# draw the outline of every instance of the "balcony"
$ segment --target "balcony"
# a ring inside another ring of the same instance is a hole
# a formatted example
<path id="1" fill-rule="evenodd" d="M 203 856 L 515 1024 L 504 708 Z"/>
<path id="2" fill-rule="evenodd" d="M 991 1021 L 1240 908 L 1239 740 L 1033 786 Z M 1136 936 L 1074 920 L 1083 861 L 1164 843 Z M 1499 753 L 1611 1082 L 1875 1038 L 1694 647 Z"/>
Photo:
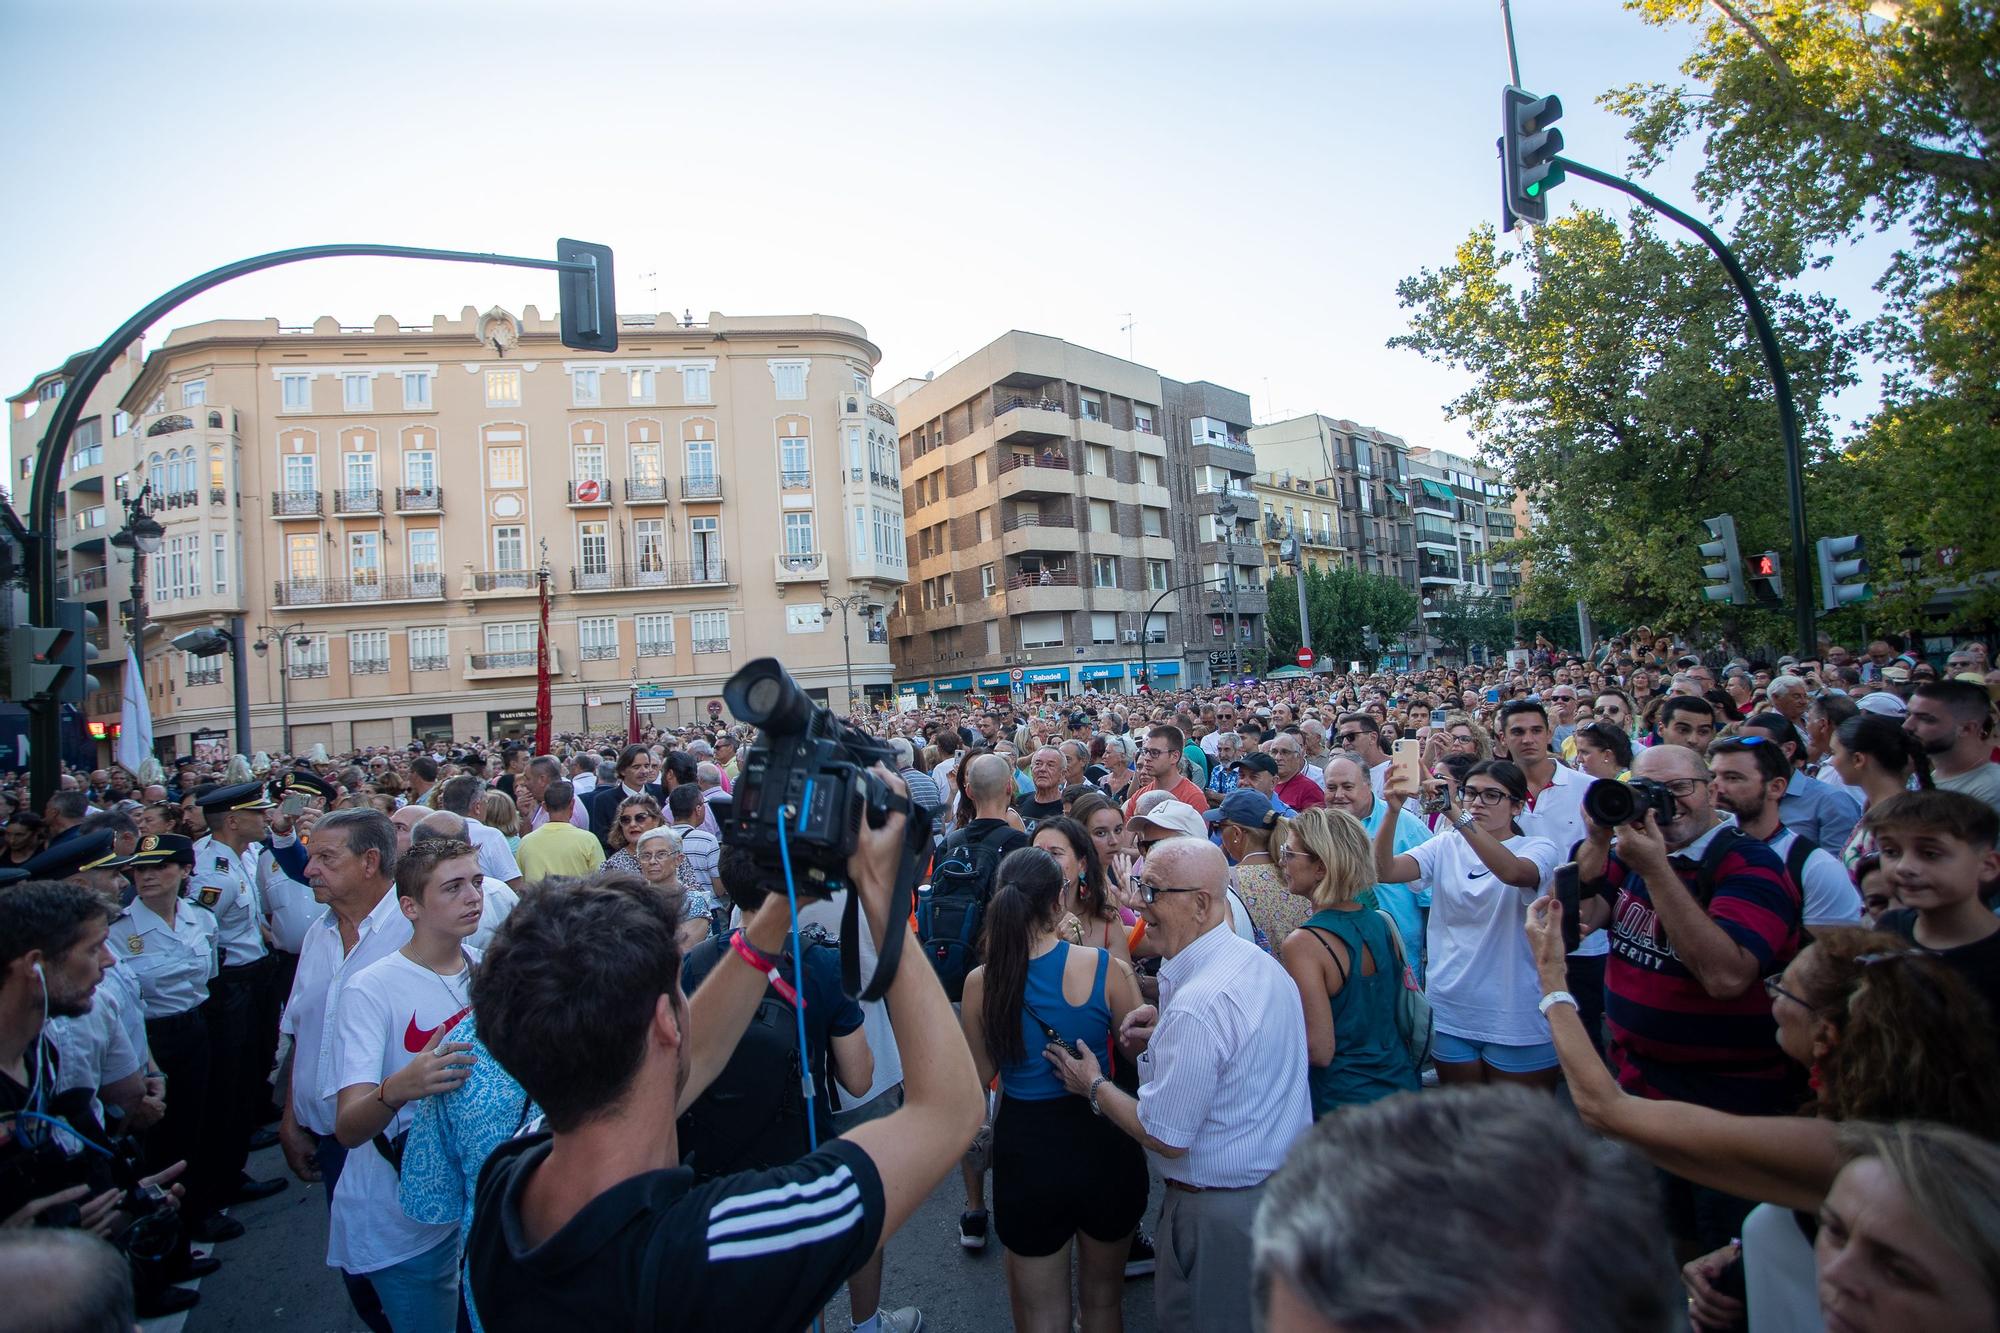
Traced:
<path id="1" fill-rule="evenodd" d="M 426 655 L 424 656 L 412 656 L 410 660 L 410 671 L 415 672 L 442 671 L 448 669 L 450 659 L 444 656 Z"/>
<path id="2" fill-rule="evenodd" d="M 507 598 L 538 595 L 538 571 L 527 569 L 474 571 L 467 567 L 461 579 L 460 597 L 469 599 L 490 598 Z"/>
<path id="3" fill-rule="evenodd" d="M 592 643 L 579 645 L 579 659 L 585 661 L 617 660 L 620 655 L 620 646 L 615 643 Z"/>
<path id="4" fill-rule="evenodd" d="M 271 499 L 271 511 L 274 517 L 285 519 L 299 518 L 318 519 L 322 512 L 322 497 L 318 490 L 305 491 L 282 491 L 273 493 Z"/>
<path id="5" fill-rule="evenodd" d="M 1038 395 L 1014 395 L 996 396 L 989 419 L 995 427 L 998 438 L 1002 441 L 1025 441 L 1066 438 L 1071 430 L 1065 406 L 1059 401 Z"/>
<path id="6" fill-rule="evenodd" d="M 812 485 L 810 470 L 780 470 L 780 485 L 782 490 L 810 490 Z"/>
<path id="7" fill-rule="evenodd" d="M 334 511 L 337 516 L 365 516 L 378 517 L 382 515 L 382 491 L 378 488 L 351 488 L 334 491 Z"/>
<path id="8" fill-rule="evenodd" d="M 722 487 L 719 477 L 711 475 L 684 476 L 681 488 L 683 501 L 718 501 L 722 499 Z"/>
<path id="9" fill-rule="evenodd" d="M 58 582 L 59 596 L 75 598 L 105 589 L 108 585 L 108 570 L 102 567 L 89 569 Z"/>
<path id="10" fill-rule="evenodd" d="M 719 558 L 709 561 L 674 562 L 656 561 L 595 567 L 571 567 L 571 590 L 580 593 L 614 591 L 630 589 L 718 586 L 728 583 L 725 560 Z M 533 573 L 527 574 L 532 592 Z"/>
<path id="11" fill-rule="evenodd" d="M 399 576 L 353 579 L 303 579 L 281 580 L 274 583 L 274 604 L 286 608 L 313 606 L 347 606 L 361 604 L 442 600 L 445 596 L 442 574 L 432 573 L 407 577 Z"/>
<path id="12" fill-rule="evenodd" d="M 399 514 L 416 514 L 443 513 L 442 488 L 438 486 L 398 488 L 396 495 L 396 509 Z"/>
<path id="13" fill-rule="evenodd" d="M 228 504 L 229 494 L 227 488 L 218 486 L 210 486 L 209 491 L 209 502 L 213 505 Z"/>
<path id="14" fill-rule="evenodd" d="M 691 651 L 696 654 L 725 654 L 731 650 L 731 642 L 728 637 L 721 638 L 697 638 L 691 641 Z"/>
<path id="15" fill-rule="evenodd" d="M 349 676 L 372 675 L 387 675 L 389 670 L 389 661 L 385 656 L 375 658 L 355 658 L 350 660 L 348 670 Z"/>
<path id="16" fill-rule="evenodd" d="M 825 582 L 828 578 L 827 558 L 823 552 L 786 552 L 774 555 L 776 583 L 783 584 L 814 582 Z"/>
<path id="17" fill-rule="evenodd" d="M 220 660 L 201 664 L 188 670 L 184 679 L 184 687 L 189 688 L 221 684 L 224 674 Z"/>
<path id="18" fill-rule="evenodd" d="M 293 680 L 326 678 L 329 674 L 329 664 L 324 661 L 304 661 L 294 660 L 287 665 L 286 677 Z"/>
<path id="19" fill-rule="evenodd" d="M 645 502 L 664 502 L 670 499 L 669 486 L 665 478 L 653 478 L 649 479 L 628 479 L 623 483 L 624 497 L 628 503 Z"/>
<path id="20" fill-rule="evenodd" d="M 608 480 L 588 477 L 568 482 L 568 504 L 571 508 L 608 506 L 612 504 L 612 489 Z"/>
<path id="21" fill-rule="evenodd" d="M 465 658 L 465 680 L 479 680 L 534 676 L 537 671 L 538 653 L 534 648 L 482 653 L 468 653 Z M 559 674 L 561 669 L 560 650 L 552 646 L 548 650 L 548 667 L 552 677 Z"/>

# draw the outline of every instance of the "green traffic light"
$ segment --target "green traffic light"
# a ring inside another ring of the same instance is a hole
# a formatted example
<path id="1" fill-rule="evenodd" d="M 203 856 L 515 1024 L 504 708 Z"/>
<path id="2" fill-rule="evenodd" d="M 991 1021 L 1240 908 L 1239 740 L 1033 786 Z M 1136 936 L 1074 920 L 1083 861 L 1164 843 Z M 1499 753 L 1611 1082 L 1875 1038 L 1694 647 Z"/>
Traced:
<path id="1" fill-rule="evenodd" d="M 1538 197 L 1541 192 L 1541 182 L 1535 182 L 1526 186 L 1525 193 L 1530 197 Z"/>

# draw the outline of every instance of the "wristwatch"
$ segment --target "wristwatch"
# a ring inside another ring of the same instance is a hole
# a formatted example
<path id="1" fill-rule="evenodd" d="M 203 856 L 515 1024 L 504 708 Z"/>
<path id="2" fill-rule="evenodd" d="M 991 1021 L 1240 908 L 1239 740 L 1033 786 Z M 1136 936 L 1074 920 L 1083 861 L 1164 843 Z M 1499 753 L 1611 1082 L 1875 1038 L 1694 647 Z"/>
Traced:
<path id="1" fill-rule="evenodd" d="M 1472 811 L 1462 811 L 1454 821 L 1454 827 L 1462 830 L 1476 822 L 1476 817 Z"/>
<path id="2" fill-rule="evenodd" d="M 1538 1003 L 1539 1012 L 1545 1017 L 1551 1008 L 1560 1004 L 1567 1004 L 1574 1008 L 1580 1008 L 1576 999 L 1571 993 L 1565 990 L 1559 990 L 1546 993 Z"/>

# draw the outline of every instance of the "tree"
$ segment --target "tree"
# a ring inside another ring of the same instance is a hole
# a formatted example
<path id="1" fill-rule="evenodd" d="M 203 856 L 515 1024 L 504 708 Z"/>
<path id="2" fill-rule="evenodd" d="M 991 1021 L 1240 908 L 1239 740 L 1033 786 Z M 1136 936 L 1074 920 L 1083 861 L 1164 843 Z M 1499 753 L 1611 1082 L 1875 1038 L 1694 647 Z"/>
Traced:
<path id="1" fill-rule="evenodd" d="M 1425 630 L 1448 651 L 1464 661 L 1474 645 L 1483 646 L 1490 652 L 1504 653 L 1514 642 L 1514 612 L 1509 600 L 1482 591 L 1476 592 L 1448 588 L 1432 594 L 1426 607 Z"/>
<path id="2" fill-rule="evenodd" d="M 1786 492 L 1772 389 L 1737 293 L 1711 255 L 1696 243 L 1663 241 L 1648 214 L 1636 214 L 1623 226 L 1602 211 L 1577 210 L 1531 232 L 1517 251 L 1502 250 L 1492 226 L 1479 227 L 1460 245 L 1452 264 L 1404 279 L 1397 289 L 1412 330 L 1390 341 L 1472 376 L 1473 385 L 1446 409 L 1468 424 L 1482 451 L 1535 506 L 1537 522 L 1521 539 L 1495 547 L 1495 556 L 1527 565 L 1530 600 L 1542 601 L 1537 585 L 1550 581 L 1612 618 L 1688 624 L 1722 618 L 1701 596 L 1698 551 L 1704 517 L 1733 511 L 1746 549 L 1785 546 Z M 1820 459 L 1831 447 L 1823 400 L 1852 381 L 1855 339 L 1835 305 L 1825 298 L 1779 289 L 1768 300 L 1791 375 L 1808 459 Z"/>
<path id="3" fill-rule="evenodd" d="M 1313 647 L 1318 654 L 1334 662 L 1373 661 L 1379 648 L 1392 642 L 1412 625 L 1418 609 L 1418 595 L 1400 580 L 1343 566 L 1321 569 L 1307 568 L 1305 578 Z M 1297 610 L 1297 585 L 1290 575 L 1277 575 L 1268 582 L 1269 607 L 1265 622 L 1273 661 L 1290 662 L 1301 641 Z M 1367 646 L 1371 632 L 1376 640 L 1376 650 Z"/>

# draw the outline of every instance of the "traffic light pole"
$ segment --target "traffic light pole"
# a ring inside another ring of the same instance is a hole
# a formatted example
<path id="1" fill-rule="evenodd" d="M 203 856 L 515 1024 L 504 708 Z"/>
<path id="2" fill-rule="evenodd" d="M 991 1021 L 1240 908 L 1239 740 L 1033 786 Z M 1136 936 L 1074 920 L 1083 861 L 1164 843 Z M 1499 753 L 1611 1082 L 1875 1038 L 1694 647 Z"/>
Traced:
<path id="1" fill-rule="evenodd" d="M 1800 656 L 1817 655 L 1816 624 L 1808 552 L 1802 452 L 1797 415 L 1789 378 L 1769 315 L 1751 280 L 1729 247 L 1707 224 L 1630 181 L 1563 157 L 1553 159 L 1560 169 L 1621 192 L 1694 232 L 1723 264 L 1744 302 L 1774 385 L 1785 458 L 1790 516 L 1791 562 L 1794 573 L 1795 632 Z"/>
<path id="2" fill-rule="evenodd" d="M 62 470 L 72 434 L 93 390 L 128 346 L 161 318 L 192 297 L 240 276 L 305 260 L 341 257 L 406 258 L 553 270 L 563 274 L 608 281 L 609 271 L 593 259 L 555 260 L 431 248 L 370 244 L 334 244 L 294 248 L 241 259 L 208 271 L 158 297 L 127 320 L 92 353 L 74 380 L 68 383 L 39 445 L 31 493 L 28 554 L 28 618 L 31 625 L 49 624 L 57 601 L 54 517 Z M 33 807 L 39 810 L 58 787 L 61 769 L 61 713 L 59 701 L 38 698 L 17 701 L 30 711 L 30 776 Z M 597 335 L 616 332 L 590 326 Z M 247 747 L 247 735 L 238 740 Z"/>
<path id="3" fill-rule="evenodd" d="M 1156 596 L 1146 612 L 1140 628 L 1141 658 L 1138 684 L 1149 684 L 1148 654 L 1150 621 L 1162 601 L 1177 593 L 1223 581 L 1226 576 L 1219 575 L 1211 578 L 1187 582 L 1164 590 Z"/>

